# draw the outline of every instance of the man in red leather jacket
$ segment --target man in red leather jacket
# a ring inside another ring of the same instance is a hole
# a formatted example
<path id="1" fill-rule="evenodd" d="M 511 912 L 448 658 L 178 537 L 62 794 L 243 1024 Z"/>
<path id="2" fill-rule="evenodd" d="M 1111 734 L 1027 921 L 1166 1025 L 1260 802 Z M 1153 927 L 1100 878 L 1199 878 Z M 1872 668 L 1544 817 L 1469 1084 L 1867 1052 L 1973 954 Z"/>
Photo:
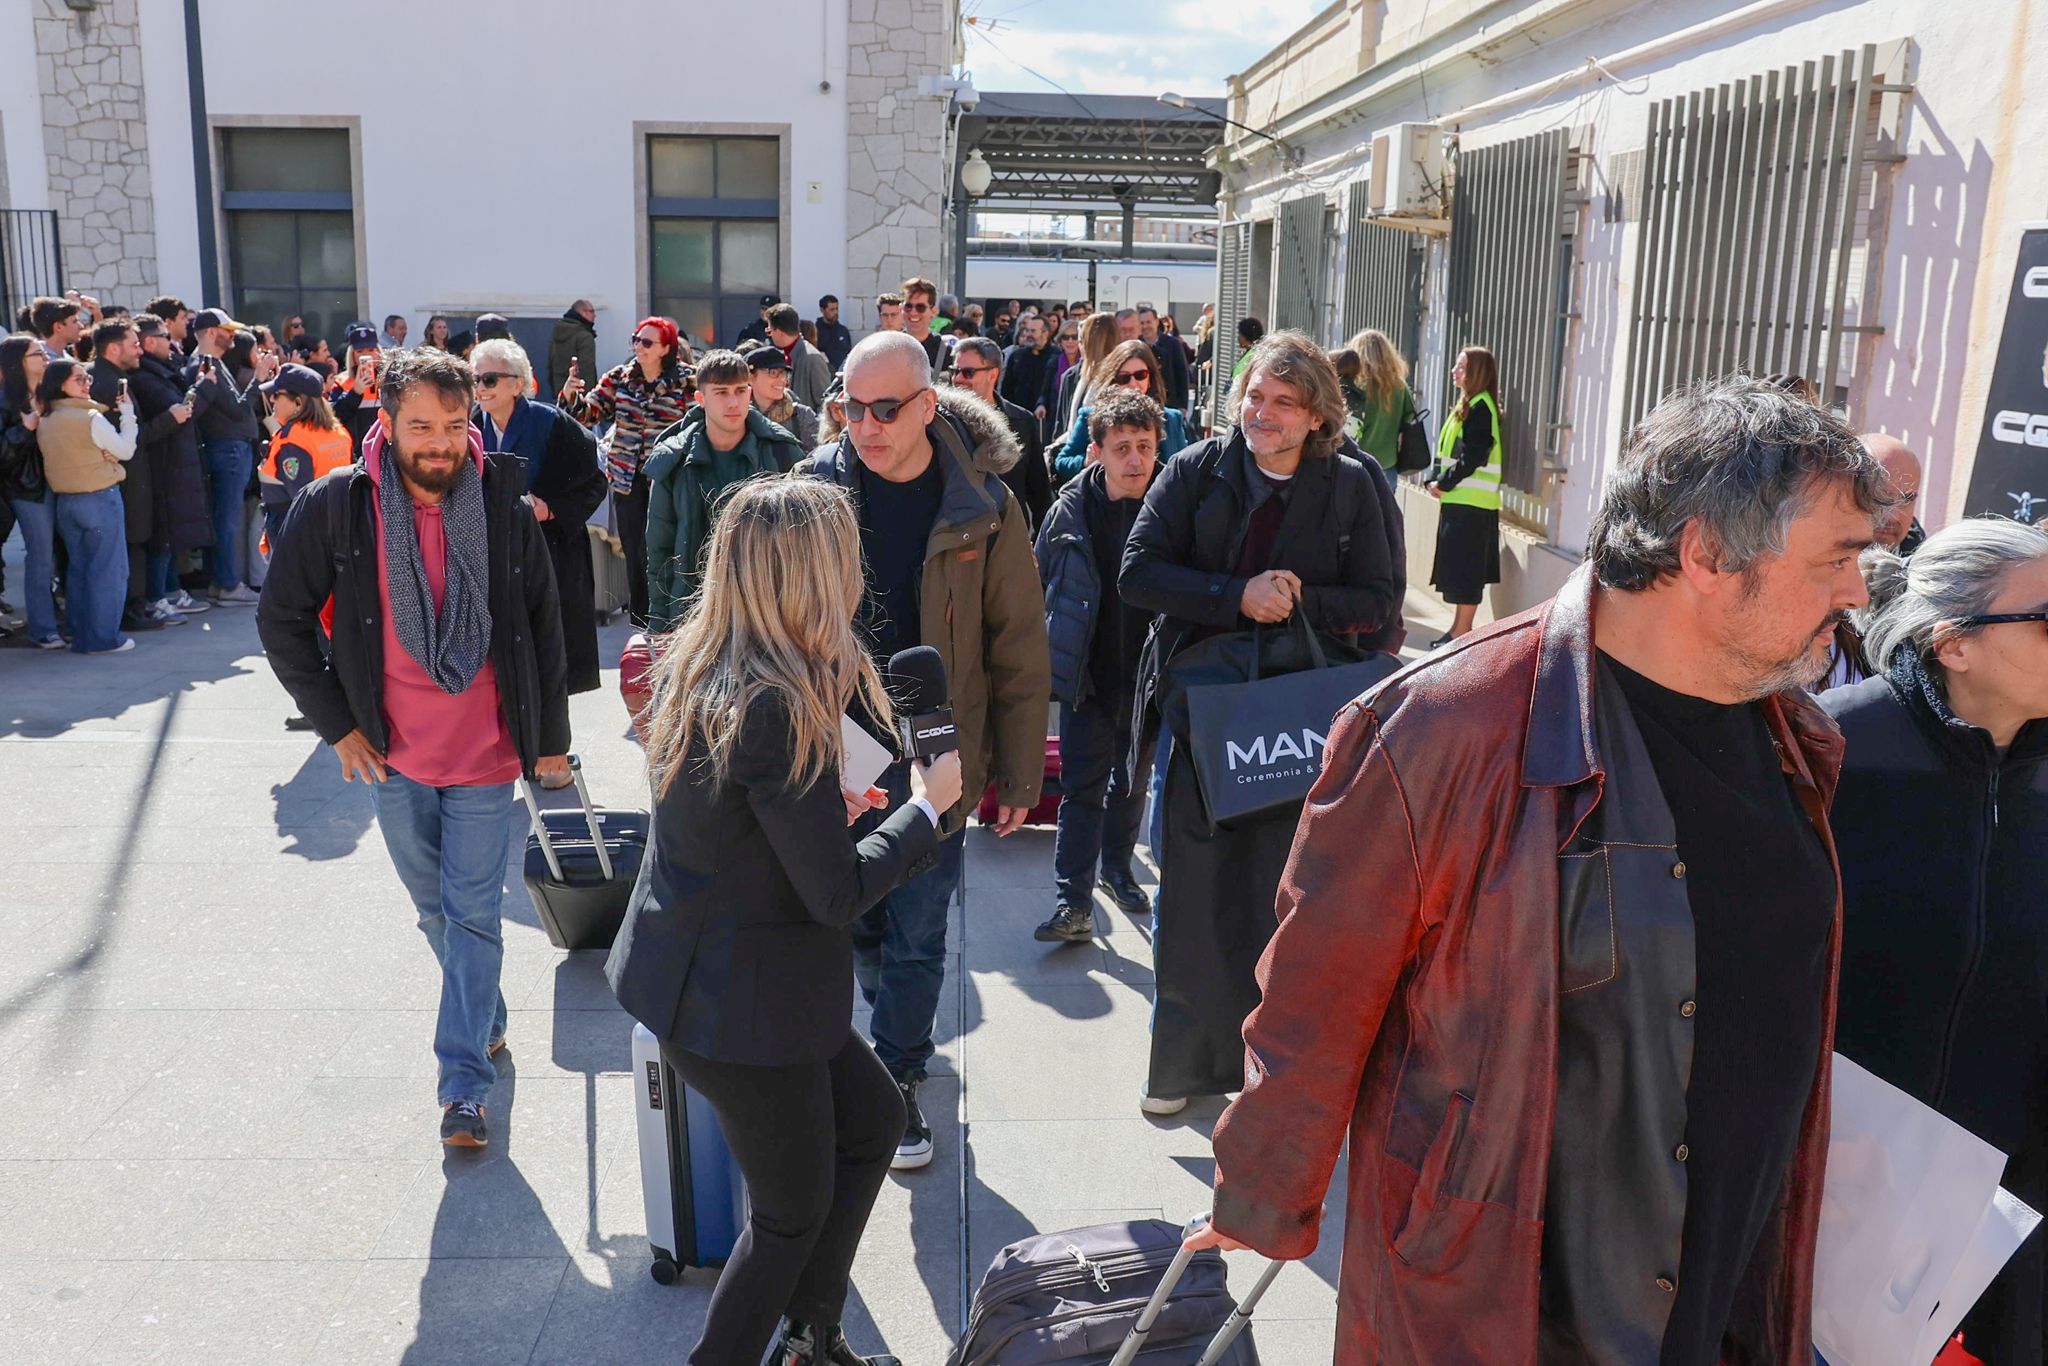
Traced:
<path id="1" fill-rule="evenodd" d="M 1671 396 L 1635 430 L 1592 525 L 1588 559 L 1553 601 L 1411 666 L 1340 714 L 1278 893 L 1279 928 L 1259 967 L 1262 1002 L 1245 1023 L 1247 1087 L 1218 1123 L 1216 1213 L 1192 1241 L 1299 1259 L 1314 1250 L 1333 1162 L 1348 1138 L 1350 1163 L 1335 1361 L 1350 1366 L 1588 1363 L 1610 1366 L 1810 1366 L 1812 1261 L 1825 1151 L 1841 895 L 1825 813 L 1839 769 L 1840 734 L 1803 691 L 1825 668 L 1834 624 L 1866 598 L 1856 559 L 1893 496 L 1884 473 L 1833 415 L 1754 380 L 1735 377 Z"/>

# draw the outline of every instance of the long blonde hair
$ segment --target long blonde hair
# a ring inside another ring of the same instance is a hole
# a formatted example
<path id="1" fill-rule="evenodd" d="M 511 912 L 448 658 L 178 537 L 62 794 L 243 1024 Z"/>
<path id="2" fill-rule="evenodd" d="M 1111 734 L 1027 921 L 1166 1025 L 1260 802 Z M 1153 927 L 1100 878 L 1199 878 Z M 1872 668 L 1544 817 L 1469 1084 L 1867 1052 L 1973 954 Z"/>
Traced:
<path id="1" fill-rule="evenodd" d="M 1081 363 L 1083 367 L 1083 383 L 1087 383 L 1100 363 L 1119 343 L 1119 334 L 1113 313 L 1091 313 L 1081 326 Z"/>
<path id="2" fill-rule="evenodd" d="M 891 703 L 854 627 L 863 584 L 858 522 L 849 495 L 835 485 L 806 478 L 756 477 L 737 486 L 716 513 L 700 591 L 683 621 L 668 639 L 657 664 L 647 730 L 648 766 L 656 794 L 665 794 L 700 745 L 715 781 L 727 782 L 742 724 L 754 702 L 770 695 L 786 708 L 793 743 L 790 787 L 801 792 L 837 770 L 843 755 L 839 720 L 857 694 L 872 717 L 885 726 L 894 724 Z"/>
<path id="3" fill-rule="evenodd" d="M 1382 331 L 1368 328 L 1360 331 L 1350 341 L 1347 348 L 1356 354 L 1359 368 L 1355 383 L 1376 407 L 1390 407 L 1407 381 L 1408 363 Z"/>

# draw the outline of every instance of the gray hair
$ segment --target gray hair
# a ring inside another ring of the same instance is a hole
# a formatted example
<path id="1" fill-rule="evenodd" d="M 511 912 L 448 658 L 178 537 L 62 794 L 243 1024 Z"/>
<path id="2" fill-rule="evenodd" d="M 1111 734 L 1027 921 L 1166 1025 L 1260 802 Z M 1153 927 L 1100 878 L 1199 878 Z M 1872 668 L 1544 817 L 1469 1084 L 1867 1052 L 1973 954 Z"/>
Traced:
<path id="1" fill-rule="evenodd" d="M 982 337 L 960 339 L 955 348 L 956 357 L 962 353 L 973 353 L 1000 370 L 1003 360 L 1001 348 L 991 339 Z"/>
<path id="2" fill-rule="evenodd" d="M 501 362 L 517 376 L 519 392 L 525 393 L 532 385 L 533 373 L 530 359 L 519 344 L 509 339 L 495 338 L 477 344 L 472 350 L 470 360 L 472 367 L 479 368 L 487 361 Z"/>
<path id="3" fill-rule="evenodd" d="M 1955 524 L 1929 536 L 1908 560 L 1881 546 L 1864 552 L 1861 563 L 1870 594 L 1870 606 L 1851 614 L 1871 662 L 1886 670 L 1899 650 L 1912 649 L 1925 664 L 1932 664 L 1937 647 L 1946 640 L 1975 633 L 1982 627 L 1958 627 L 1952 623 L 1988 613 L 2011 571 L 2048 555 L 2048 530 L 2002 518 L 1979 518 Z"/>
<path id="4" fill-rule="evenodd" d="M 1783 553 L 1790 525 L 1808 506 L 1817 487 L 1831 483 L 1844 484 L 1856 507 L 1877 520 L 1894 498 L 1886 471 L 1836 416 L 1759 378 L 1735 375 L 1702 382 L 1667 396 L 1629 435 L 1623 457 L 1608 480 L 1589 532 L 1587 553 L 1603 585 L 1625 591 L 1645 591 L 1680 570 L 1680 542 L 1687 526 L 1695 523 L 1723 572 L 1745 572 L 1762 559 Z"/>
<path id="5" fill-rule="evenodd" d="M 1309 458 L 1324 458 L 1339 452 L 1345 439 L 1344 426 L 1349 414 L 1335 366 L 1327 354 L 1301 331 L 1284 330 L 1266 335 L 1251 348 L 1228 393 L 1227 412 L 1234 426 L 1248 390 L 1260 374 L 1298 389 L 1305 407 L 1323 419 L 1321 426 L 1307 435 L 1302 454 Z"/>

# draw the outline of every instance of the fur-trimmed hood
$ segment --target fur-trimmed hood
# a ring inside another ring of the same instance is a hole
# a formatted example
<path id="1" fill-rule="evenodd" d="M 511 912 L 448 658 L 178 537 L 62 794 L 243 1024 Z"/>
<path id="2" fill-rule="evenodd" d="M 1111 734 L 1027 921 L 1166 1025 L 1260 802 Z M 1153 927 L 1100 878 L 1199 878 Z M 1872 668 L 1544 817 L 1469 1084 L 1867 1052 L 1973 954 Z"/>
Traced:
<path id="1" fill-rule="evenodd" d="M 972 451 L 972 463 L 983 472 L 1000 475 L 1014 468 L 1022 457 L 1022 450 L 1006 419 L 998 409 L 958 386 L 937 389 L 939 420 L 950 418 L 965 432 Z"/>

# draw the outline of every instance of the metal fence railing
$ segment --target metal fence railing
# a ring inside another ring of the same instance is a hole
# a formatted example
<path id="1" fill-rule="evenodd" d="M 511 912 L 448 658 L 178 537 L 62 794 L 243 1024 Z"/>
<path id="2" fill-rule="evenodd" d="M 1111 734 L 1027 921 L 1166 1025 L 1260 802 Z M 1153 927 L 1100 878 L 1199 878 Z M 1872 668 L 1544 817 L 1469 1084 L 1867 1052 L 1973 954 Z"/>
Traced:
<path id="1" fill-rule="evenodd" d="M 0 330 L 11 330 L 18 312 L 37 296 L 61 294 L 64 286 L 61 244 L 56 213 L 52 210 L 0 209 Z"/>

